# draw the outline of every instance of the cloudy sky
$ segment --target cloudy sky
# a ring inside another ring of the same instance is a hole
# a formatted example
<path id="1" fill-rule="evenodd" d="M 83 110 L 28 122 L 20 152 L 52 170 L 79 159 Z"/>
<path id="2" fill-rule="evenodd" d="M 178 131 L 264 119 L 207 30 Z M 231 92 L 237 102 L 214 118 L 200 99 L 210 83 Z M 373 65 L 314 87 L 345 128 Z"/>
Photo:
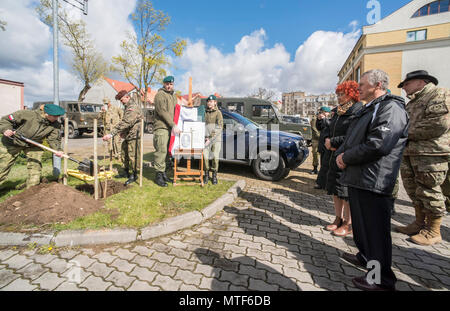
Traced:
<path id="1" fill-rule="evenodd" d="M 194 91 L 207 94 L 216 92 L 226 96 L 245 96 L 260 87 L 274 90 L 280 98 L 281 92 L 301 90 L 314 94 L 333 91 L 336 84 L 338 71 L 361 34 L 361 27 L 367 24 L 367 0 L 346 0 L 344 5 L 340 2 L 329 0 L 314 1 L 294 0 L 240 0 L 218 1 L 214 0 L 176 1 L 153 0 L 154 6 L 171 16 L 172 21 L 165 34 L 166 39 L 184 38 L 189 43 L 183 56 L 173 60 L 173 66 L 169 70 L 176 78 L 176 88 L 187 93 L 188 77 L 193 77 Z M 37 100 L 52 100 L 53 94 L 52 31 L 40 21 L 35 11 L 37 0 L 0 0 L 0 19 L 7 22 L 6 31 L 0 31 L 2 46 L 0 50 L 0 78 L 25 82 L 25 100 L 28 105 Z M 59 1 L 75 15 L 79 14 L 85 21 L 98 49 L 108 61 L 120 52 L 120 42 L 125 39 L 126 31 L 134 32 L 129 16 L 133 12 L 137 0 L 89 0 L 89 15 L 83 16 L 64 2 Z M 60 72 L 60 100 L 76 99 L 82 85 L 66 65 L 69 54 L 61 43 Z M 381 1 L 382 18 L 409 2 L 408 0 Z"/>

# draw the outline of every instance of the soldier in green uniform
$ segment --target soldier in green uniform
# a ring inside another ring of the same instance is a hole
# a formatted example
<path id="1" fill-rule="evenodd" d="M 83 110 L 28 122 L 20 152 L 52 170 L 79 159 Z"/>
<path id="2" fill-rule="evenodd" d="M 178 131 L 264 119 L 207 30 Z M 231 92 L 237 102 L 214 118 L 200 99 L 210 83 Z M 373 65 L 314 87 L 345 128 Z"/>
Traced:
<path id="1" fill-rule="evenodd" d="M 207 105 L 205 113 L 205 147 L 203 152 L 205 173 L 204 183 L 207 184 L 209 181 L 209 170 L 213 171 L 212 172 L 212 184 L 214 185 L 218 183 L 217 176 L 219 165 L 219 159 L 222 143 L 223 116 L 217 106 L 217 99 L 215 95 L 210 95 L 207 100 Z M 212 164 L 210 169 L 209 162 L 211 159 Z"/>
<path id="2" fill-rule="evenodd" d="M 318 174 L 318 170 L 317 170 L 319 163 L 319 156 L 318 149 L 320 133 L 316 126 L 317 117 L 315 114 L 312 118 L 310 123 L 312 132 L 312 145 L 313 165 L 313 169 L 310 174 Z"/>
<path id="3" fill-rule="evenodd" d="M 103 123 L 104 129 L 104 134 L 110 134 L 116 125 L 119 124 L 123 117 L 123 110 L 120 108 L 111 104 L 110 98 L 105 98 L 103 101 L 104 105 L 102 109 L 102 113 L 101 115 Z M 112 139 L 112 143 L 108 145 L 108 152 L 118 161 L 121 157 L 121 140 L 120 136 L 114 136 Z"/>
<path id="4" fill-rule="evenodd" d="M 122 157 L 122 161 L 124 165 L 125 174 L 128 179 L 125 183 L 126 186 L 137 180 L 138 177 L 137 172 L 139 168 L 138 165 L 138 151 L 140 148 L 140 122 L 143 118 L 142 110 L 137 100 L 131 98 L 129 94 L 124 89 L 116 95 L 115 99 L 120 101 L 125 107 L 123 117 L 120 123 L 119 123 L 112 129 L 111 133 L 104 136 L 103 140 L 107 141 L 109 140 L 118 134 L 124 139 L 121 147 Z"/>
<path id="5" fill-rule="evenodd" d="M 154 103 L 155 107 L 154 121 L 153 142 L 155 150 L 154 157 L 154 164 L 156 171 L 155 183 L 159 186 L 164 187 L 168 187 L 167 183 L 171 180 L 167 177 L 166 170 L 168 160 L 168 150 L 171 132 L 176 135 L 180 134 L 182 132 L 174 122 L 175 107 L 177 103 L 177 98 L 174 92 L 174 76 L 169 76 L 164 78 L 163 83 L 163 87 L 159 89 L 155 97 Z"/>
<path id="6" fill-rule="evenodd" d="M 0 131 L 3 135 L 0 144 L 0 184 L 6 179 L 20 152 L 24 152 L 27 158 L 27 163 L 28 177 L 26 183 L 26 189 L 39 184 L 41 175 L 42 165 L 41 161 L 43 153 L 42 149 L 32 146 L 15 136 L 16 133 L 40 143 L 46 138 L 50 148 L 57 150 L 61 150 L 61 140 L 60 133 L 61 125 L 58 121 L 59 116 L 64 115 L 66 111 L 62 108 L 52 104 L 48 104 L 44 106 L 43 111 L 39 110 L 23 110 L 17 111 L 0 119 Z M 60 151 L 55 154 L 60 158 L 64 153 Z"/>
<path id="7" fill-rule="evenodd" d="M 408 144 L 404 152 L 404 156 L 401 166 L 401 174 L 404 186 L 415 207 L 416 221 L 404 227 L 396 227 L 397 231 L 409 235 L 414 243 L 422 245 L 431 245 L 441 242 L 440 226 L 443 218 L 450 209 L 450 177 L 449 173 L 450 147 L 450 90 L 437 87 L 438 80 L 423 70 L 407 73 L 406 79 L 398 87 L 403 89 L 411 100 L 406 107 L 410 120 L 410 125 L 408 133 Z"/>

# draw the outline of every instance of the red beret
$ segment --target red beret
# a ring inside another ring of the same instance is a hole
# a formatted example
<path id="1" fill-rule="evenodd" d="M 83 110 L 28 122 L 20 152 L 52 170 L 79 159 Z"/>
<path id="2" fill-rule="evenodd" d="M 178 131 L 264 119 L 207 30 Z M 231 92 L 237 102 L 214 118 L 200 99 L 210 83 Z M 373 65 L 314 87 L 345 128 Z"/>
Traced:
<path id="1" fill-rule="evenodd" d="M 116 100 L 119 100 L 124 96 L 128 94 L 128 92 L 124 90 L 121 90 L 115 97 Z"/>

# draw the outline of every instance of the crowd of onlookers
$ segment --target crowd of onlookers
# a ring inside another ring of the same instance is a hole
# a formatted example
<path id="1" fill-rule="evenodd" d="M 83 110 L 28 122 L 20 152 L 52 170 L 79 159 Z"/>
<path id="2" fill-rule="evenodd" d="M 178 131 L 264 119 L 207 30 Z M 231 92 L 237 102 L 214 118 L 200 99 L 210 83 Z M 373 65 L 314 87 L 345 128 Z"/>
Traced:
<path id="1" fill-rule="evenodd" d="M 322 107 L 311 121 L 313 133 L 313 174 L 317 174 L 315 189 L 323 189 L 334 199 L 335 220 L 324 228 L 340 237 L 352 234 L 358 251 L 357 255 L 345 253 L 341 256 L 350 263 L 366 268 L 369 263 L 378 262 L 381 271 L 379 282 L 372 282 L 368 276 L 354 278 L 353 282 L 358 288 L 366 290 L 395 290 L 396 278 L 391 268 L 392 259 L 391 218 L 399 185 L 398 177 L 400 171 L 404 187 L 415 208 L 415 221 L 409 225 L 396 227 L 396 231 L 409 235 L 412 242 L 421 245 L 432 245 L 442 241 L 440 229 L 443 218 L 450 209 L 450 90 L 437 87 L 438 80 L 423 70 L 411 72 L 397 87 L 404 90 L 409 100 L 406 105 L 404 98 L 392 94 L 389 88 L 389 77 L 383 70 L 370 70 L 362 75 L 359 82 L 347 81 L 337 86 L 338 105 L 334 108 Z"/>

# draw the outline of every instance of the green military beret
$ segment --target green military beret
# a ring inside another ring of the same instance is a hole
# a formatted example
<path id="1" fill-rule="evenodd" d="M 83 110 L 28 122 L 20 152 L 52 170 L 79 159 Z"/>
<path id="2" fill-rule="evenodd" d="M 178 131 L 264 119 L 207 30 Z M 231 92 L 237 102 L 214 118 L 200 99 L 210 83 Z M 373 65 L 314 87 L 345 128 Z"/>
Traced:
<path id="1" fill-rule="evenodd" d="M 59 106 L 52 104 L 46 104 L 44 107 L 44 112 L 49 115 L 56 116 L 60 116 L 65 114 L 66 113 L 65 109 Z"/>
<path id="2" fill-rule="evenodd" d="M 326 106 L 323 106 L 319 109 L 322 111 L 327 112 L 331 112 L 331 108 Z"/>
<path id="3" fill-rule="evenodd" d="M 210 95 L 207 99 L 207 101 L 214 100 L 214 101 L 218 99 L 217 98 L 215 95 Z"/>
<path id="4" fill-rule="evenodd" d="M 174 77 L 172 76 L 168 76 L 164 78 L 163 83 L 173 83 L 174 81 Z"/>

